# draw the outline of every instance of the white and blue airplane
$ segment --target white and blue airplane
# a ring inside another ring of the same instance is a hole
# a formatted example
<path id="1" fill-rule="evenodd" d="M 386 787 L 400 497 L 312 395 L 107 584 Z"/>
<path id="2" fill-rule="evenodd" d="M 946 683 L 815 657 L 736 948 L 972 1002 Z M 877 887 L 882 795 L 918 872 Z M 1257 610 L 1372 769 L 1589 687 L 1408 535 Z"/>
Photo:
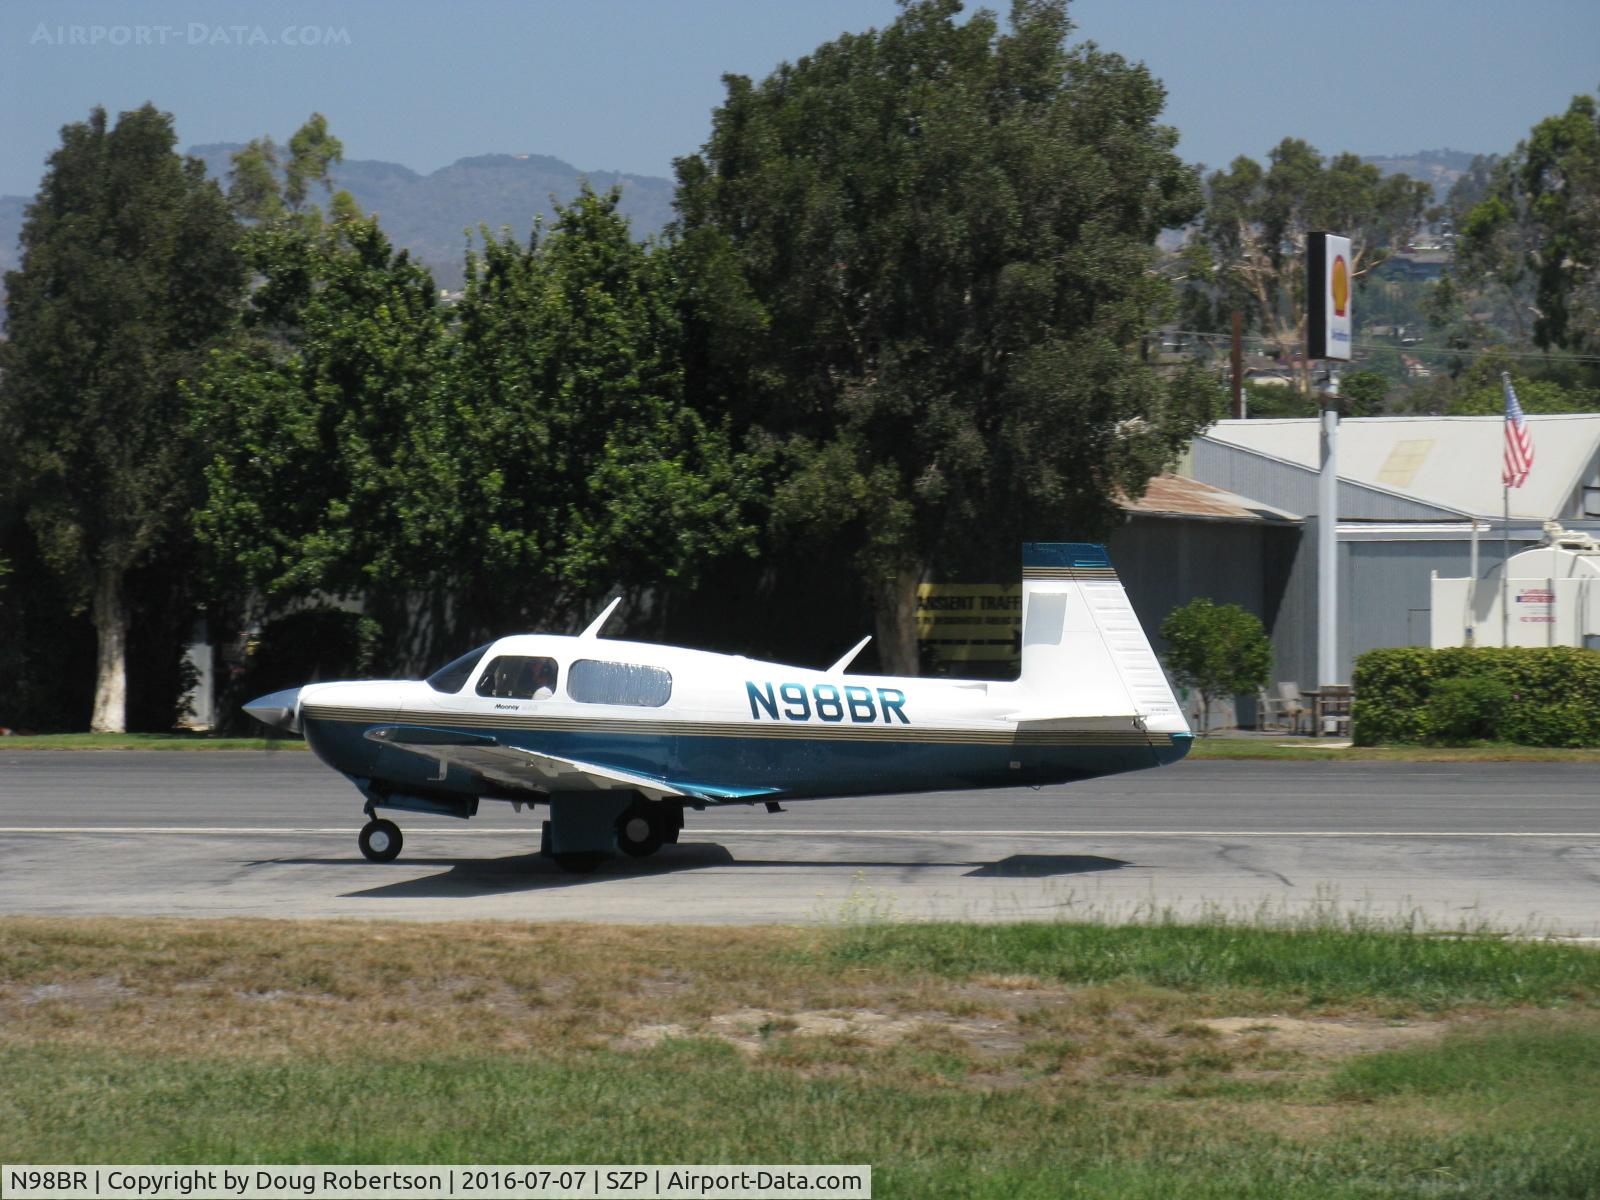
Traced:
<path id="1" fill-rule="evenodd" d="M 1020 678 L 1010 681 L 846 675 L 864 640 L 823 671 L 698 650 L 600 637 L 615 600 L 580 635 L 510 635 L 463 655 L 423 680 L 314 683 L 273 693 L 244 706 L 266 725 L 302 732 L 320 759 L 349 778 L 367 801 L 359 848 L 370 861 L 390 861 L 402 850 L 402 832 L 379 809 L 471 818 L 484 800 L 548 806 L 541 850 L 570 871 L 591 870 L 614 851 L 643 857 L 678 839 L 686 809 L 759 802 L 778 812 L 782 801 L 909 792 L 1061 783 L 1167 764 L 1185 756 L 1193 737 L 1103 546 L 1079 543 L 1024 544 Z"/>

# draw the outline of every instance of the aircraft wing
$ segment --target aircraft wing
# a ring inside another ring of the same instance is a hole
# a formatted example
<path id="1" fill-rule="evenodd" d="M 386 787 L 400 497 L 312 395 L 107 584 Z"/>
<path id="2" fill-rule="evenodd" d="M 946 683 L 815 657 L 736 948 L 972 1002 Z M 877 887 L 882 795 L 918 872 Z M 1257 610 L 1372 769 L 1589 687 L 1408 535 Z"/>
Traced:
<path id="1" fill-rule="evenodd" d="M 492 737 L 418 726 L 382 726 L 367 730 L 366 738 L 430 760 L 445 768 L 458 765 L 503 786 L 544 792 L 601 791 L 623 790 L 640 792 L 651 798 L 714 798 L 679 789 L 653 777 L 598 764 L 503 744 Z"/>
<path id="2" fill-rule="evenodd" d="M 749 800 L 777 792 L 777 787 L 735 788 L 712 783 L 695 783 L 677 787 L 654 776 L 510 745 L 484 735 L 418 725 L 382 725 L 367 731 L 367 738 L 439 764 L 441 771 L 449 767 L 462 767 L 504 787 L 521 788 L 539 792 L 640 792 L 658 801 L 674 796 L 686 800 Z"/>

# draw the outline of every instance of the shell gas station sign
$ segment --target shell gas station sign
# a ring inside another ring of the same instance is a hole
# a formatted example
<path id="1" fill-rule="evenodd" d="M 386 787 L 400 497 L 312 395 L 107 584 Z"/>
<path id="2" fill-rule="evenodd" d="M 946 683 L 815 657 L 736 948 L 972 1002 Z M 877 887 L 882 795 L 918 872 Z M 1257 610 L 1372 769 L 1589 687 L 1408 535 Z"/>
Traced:
<path id="1" fill-rule="evenodd" d="M 1352 356 L 1352 263 L 1350 238 L 1328 233 L 1314 232 L 1307 236 L 1307 289 L 1309 302 L 1308 355 L 1310 359 L 1350 360 Z"/>

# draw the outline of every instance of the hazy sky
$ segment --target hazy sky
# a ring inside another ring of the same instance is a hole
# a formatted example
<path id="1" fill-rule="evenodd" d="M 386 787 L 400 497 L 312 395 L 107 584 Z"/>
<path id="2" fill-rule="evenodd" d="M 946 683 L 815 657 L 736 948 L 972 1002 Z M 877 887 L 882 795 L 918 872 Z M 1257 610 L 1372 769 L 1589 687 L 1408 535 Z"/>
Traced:
<path id="1" fill-rule="evenodd" d="M 440 0 L 281 0 L 0 0 L 0 193 L 32 194 L 63 123 L 81 119 L 98 102 L 114 112 L 151 100 L 175 115 L 182 144 L 288 135 L 312 110 L 325 112 L 350 157 L 386 159 L 428 172 L 466 155 L 493 152 L 553 154 L 586 169 L 669 175 L 673 157 L 699 147 L 727 71 L 759 76 L 840 33 L 892 21 L 893 0 Z M 1170 91 L 1166 120 L 1180 128 L 1184 158 L 1220 166 L 1240 153 L 1260 157 L 1283 136 L 1302 136 L 1322 150 L 1385 154 L 1446 147 L 1475 152 L 1506 152 L 1538 119 L 1564 109 L 1571 95 L 1600 87 L 1600 0 L 1078 0 L 1070 7 L 1081 36 L 1147 65 Z"/>

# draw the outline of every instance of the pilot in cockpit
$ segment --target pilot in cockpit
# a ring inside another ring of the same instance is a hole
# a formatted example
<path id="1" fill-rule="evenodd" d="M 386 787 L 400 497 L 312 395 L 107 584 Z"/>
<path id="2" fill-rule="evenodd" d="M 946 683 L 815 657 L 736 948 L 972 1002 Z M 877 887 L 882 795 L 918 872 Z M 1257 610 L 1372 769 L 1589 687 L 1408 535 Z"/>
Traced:
<path id="1" fill-rule="evenodd" d="M 536 700 L 548 699 L 553 697 L 556 680 L 556 672 L 554 662 L 548 659 L 543 659 L 536 663 L 534 669 L 534 689 L 531 697 Z"/>

